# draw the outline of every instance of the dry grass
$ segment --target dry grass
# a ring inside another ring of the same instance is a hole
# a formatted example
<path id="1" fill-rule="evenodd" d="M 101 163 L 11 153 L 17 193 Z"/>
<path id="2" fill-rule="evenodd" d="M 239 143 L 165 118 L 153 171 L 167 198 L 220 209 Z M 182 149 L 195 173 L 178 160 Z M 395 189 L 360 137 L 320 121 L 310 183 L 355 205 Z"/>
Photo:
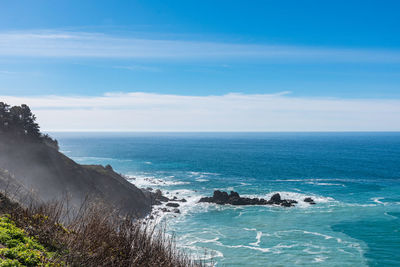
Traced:
<path id="1" fill-rule="evenodd" d="M 25 230 L 30 236 L 34 237 L 50 251 L 56 252 L 56 261 L 66 263 L 71 266 L 183 266 L 201 266 L 205 264 L 193 260 L 185 254 L 177 250 L 173 238 L 168 238 L 164 230 L 159 230 L 131 217 L 122 217 L 105 205 L 96 204 L 92 201 L 88 201 L 78 210 L 73 212 L 69 210 L 67 201 L 35 205 L 24 208 L 12 202 L 4 195 L 0 193 L 0 212 L 10 214 L 12 219 L 16 222 L 17 226 Z"/>

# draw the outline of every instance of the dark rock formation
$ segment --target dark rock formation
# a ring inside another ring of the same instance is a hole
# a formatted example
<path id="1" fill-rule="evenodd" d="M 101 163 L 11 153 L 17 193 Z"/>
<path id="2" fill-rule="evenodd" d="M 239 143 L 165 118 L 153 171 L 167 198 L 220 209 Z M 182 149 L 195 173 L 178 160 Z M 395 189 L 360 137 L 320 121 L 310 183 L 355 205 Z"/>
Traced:
<path id="1" fill-rule="evenodd" d="M 278 193 L 274 194 L 270 199 L 270 202 L 274 203 L 272 204 L 278 203 L 282 201 L 281 198 L 280 194 Z"/>
<path id="2" fill-rule="evenodd" d="M 180 214 L 180 210 L 176 208 L 171 211 L 178 214 Z"/>
<path id="3" fill-rule="evenodd" d="M 247 198 L 241 197 L 237 192 L 231 191 L 229 195 L 227 192 L 216 190 L 212 197 L 205 197 L 201 198 L 199 202 L 203 202 L 214 203 L 224 205 L 224 204 L 239 205 L 278 205 L 286 207 L 290 207 L 297 203 L 297 201 L 288 199 L 281 199 L 280 193 L 274 194 L 269 201 L 262 198 L 261 199 L 257 198 Z"/>
<path id="4" fill-rule="evenodd" d="M 298 201 L 287 199 L 282 200 L 280 195 L 281 194 L 277 193 L 273 195 L 267 203 L 267 204 L 272 205 L 279 205 L 287 207 L 295 206 L 293 205 L 298 203 L 296 202 Z"/>
<path id="5" fill-rule="evenodd" d="M 157 189 L 155 193 L 153 195 L 156 201 L 157 200 L 163 202 L 167 202 L 171 200 L 167 197 L 163 196 L 162 191 L 159 189 Z"/>
<path id="6" fill-rule="evenodd" d="M 183 198 L 180 200 L 175 196 L 171 199 L 169 200 L 171 201 L 186 202 L 187 202 L 187 200 Z"/>
<path id="7" fill-rule="evenodd" d="M 167 203 L 166 206 L 168 207 L 172 207 L 176 208 L 180 206 L 178 203 L 169 202 L 171 203 Z"/>
<path id="8" fill-rule="evenodd" d="M 312 198 L 310 197 L 305 198 L 303 201 L 309 203 L 311 205 L 315 205 L 316 204 Z"/>

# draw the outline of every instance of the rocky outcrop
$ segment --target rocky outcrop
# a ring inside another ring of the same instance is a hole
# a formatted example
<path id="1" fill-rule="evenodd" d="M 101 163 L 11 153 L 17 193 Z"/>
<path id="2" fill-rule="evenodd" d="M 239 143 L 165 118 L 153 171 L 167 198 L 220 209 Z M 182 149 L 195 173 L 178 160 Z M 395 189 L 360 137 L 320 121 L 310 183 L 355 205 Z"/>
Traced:
<path id="1" fill-rule="evenodd" d="M 267 203 L 268 202 L 264 199 L 252 198 L 246 198 L 240 197 L 238 193 L 233 191 L 232 190 L 228 196 L 227 192 L 216 190 L 213 195 L 212 197 L 207 197 L 201 198 L 199 202 L 206 202 L 219 204 L 224 205 L 224 204 L 239 205 L 266 205 Z"/>
<path id="2" fill-rule="evenodd" d="M 176 208 L 180 206 L 178 203 L 170 202 L 165 205 L 168 207 L 172 207 Z"/>
<path id="3" fill-rule="evenodd" d="M 278 205 L 286 207 L 290 207 L 293 206 L 298 203 L 296 200 L 286 199 L 281 199 L 281 197 L 279 193 L 277 193 L 273 195 L 267 203 L 269 205 Z"/>
<path id="4" fill-rule="evenodd" d="M 315 205 L 316 204 L 312 198 L 310 197 L 305 198 L 303 201 L 309 203 L 311 205 Z"/>
<path id="5" fill-rule="evenodd" d="M 216 190 L 212 197 L 205 197 L 201 198 L 199 202 L 203 202 L 214 203 L 223 205 L 227 204 L 236 205 L 277 205 L 287 207 L 291 207 L 298 203 L 296 200 L 286 199 L 282 199 L 279 193 L 275 194 L 268 200 L 261 198 L 251 198 L 241 197 L 237 192 L 231 191 L 229 195 L 227 192 Z M 311 204 L 315 204 L 314 200 L 309 201 L 307 197 L 307 201 L 303 200 Z"/>

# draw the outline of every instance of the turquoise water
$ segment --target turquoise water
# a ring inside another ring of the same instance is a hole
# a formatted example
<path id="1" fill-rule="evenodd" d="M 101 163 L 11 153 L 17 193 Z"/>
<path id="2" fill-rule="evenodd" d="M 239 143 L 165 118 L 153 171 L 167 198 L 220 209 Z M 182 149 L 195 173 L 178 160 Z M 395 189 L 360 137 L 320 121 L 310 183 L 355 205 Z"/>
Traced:
<path id="1" fill-rule="evenodd" d="M 166 221 L 169 231 L 175 233 L 179 246 L 187 251 L 206 258 L 212 257 L 219 266 L 400 266 L 400 133 L 201 133 L 82 134 L 74 133 L 53 133 L 60 143 L 63 152 L 78 162 L 85 164 L 110 164 L 118 171 L 126 175 L 131 182 L 143 187 L 161 188 L 168 196 L 184 197 L 189 201 L 181 205 L 181 214 L 160 214 L 162 221 Z M 210 196 L 215 189 L 234 190 L 243 195 L 262 197 L 266 198 L 275 192 L 280 192 L 283 196 L 301 201 L 306 196 L 312 196 L 318 204 L 311 206 L 303 202 L 293 208 L 262 206 L 234 207 L 202 203 L 195 204 L 201 196 Z"/>

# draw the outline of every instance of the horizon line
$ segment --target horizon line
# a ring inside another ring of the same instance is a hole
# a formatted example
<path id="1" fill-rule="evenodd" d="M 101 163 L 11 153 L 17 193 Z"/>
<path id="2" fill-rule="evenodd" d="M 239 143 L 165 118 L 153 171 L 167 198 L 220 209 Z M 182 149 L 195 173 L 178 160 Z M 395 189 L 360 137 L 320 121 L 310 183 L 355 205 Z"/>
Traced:
<path id="1" fill-rule="evenodd" d="M 386 130 L 382 131 L 378 130 L 361 130 L 357 131 L 337 130 L 315 131 L 309 130 L 311 131 L 252 131 L 157 131 L 145 130 L 141 131 L 135 130 L 115 130 L 117 131 L 111 130 L 42 130 L 42 132 L 49 133 L 400 133 L 400 130 Z"/>

